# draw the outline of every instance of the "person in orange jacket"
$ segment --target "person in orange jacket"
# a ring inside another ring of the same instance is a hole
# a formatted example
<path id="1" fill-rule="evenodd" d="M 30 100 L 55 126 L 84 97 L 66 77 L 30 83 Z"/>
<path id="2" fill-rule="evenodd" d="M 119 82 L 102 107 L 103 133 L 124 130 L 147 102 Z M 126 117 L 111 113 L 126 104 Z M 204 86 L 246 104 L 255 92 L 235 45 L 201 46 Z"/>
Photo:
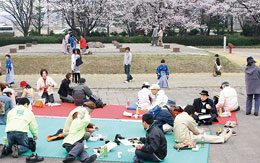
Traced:
<path id="1" fill-rule="evenodd" d="M 82 54 L 86 53 L 87 45 L 86 38 L 85 40 L 84 35 L 81 35 L 80 45 L 81 53 Z"/>

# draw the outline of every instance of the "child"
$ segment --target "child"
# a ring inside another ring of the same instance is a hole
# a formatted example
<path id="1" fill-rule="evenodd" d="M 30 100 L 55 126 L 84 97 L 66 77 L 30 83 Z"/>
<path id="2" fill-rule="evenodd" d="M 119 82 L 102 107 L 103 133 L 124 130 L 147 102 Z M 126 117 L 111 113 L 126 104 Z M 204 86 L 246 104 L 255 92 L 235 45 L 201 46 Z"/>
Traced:
<path id="1" fill-rule="evenodd" d="M 217 75 L 221 76 L 221 66 L 219 56 L 218 54 L 215 55 L 216 61 L 214 66 L 213 77 L 219 76 Z"/>
<path id="2" fill-rule="evenodd" d="M 73 49 L 73 54 L 71 56 L 71 66 L 73 79 L 75 83 L 78 83 L 78 81 L 80 78 L 80 67 L 79 60 L 81 60 L 81 64 L 83 63 L 82 61 L 82 57 L 79 49 Z"/>
<path id="3" fill-rule="evenodd" d="M 124 68 L 125 72 L 127 75 L 127 80 L 123 83 L 127 83 L 130 82 L 133 78 L 130 74 L 131 63 L 132 59 L 132 55 L 130 51 L 130 48 L 128 47 L 125 48 L 124 63 Z"/>
<path id="4" fill-rule="evenodd" d="M 169 73 L 167 65 L 166 66 L 165 61 L 163 58 L 161 61 L 161 65 L 157 68 L 156 73 L 158 77 L 158 84 L 160 87 L 161 88 L 168 87 L 168 83 Z"/>

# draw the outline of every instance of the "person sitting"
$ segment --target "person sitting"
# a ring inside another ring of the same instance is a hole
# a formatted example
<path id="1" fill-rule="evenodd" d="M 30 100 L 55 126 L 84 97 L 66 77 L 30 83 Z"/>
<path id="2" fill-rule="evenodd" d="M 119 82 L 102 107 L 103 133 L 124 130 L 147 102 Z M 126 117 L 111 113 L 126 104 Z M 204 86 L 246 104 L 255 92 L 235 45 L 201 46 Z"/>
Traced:
<path id="1" fill-rule="evenodd" d="M 64 163 L 73 162 L 76 158 L 78 156 L 80 157 L 80 161 L 86 163 L 90 163 L 95 161 L 97 157 L 97 155 L 95 154 L 89 157 L 88 153 L 84 150 L 84 146 L 83 142 L 85 139 L 85 129 L 88 125 L 90 121 L 90 116 L 88 112 L 86 110 L 83 115 L 79 114 L 77 113 L 79 112 L 74 112 L 72 116 L 72 120 L 68 135 L 65 137 L 62 143 L 62 145 L 66 150 L 69 153 L 63 161 Z"/>
<path id="2" fill-rule="evenodd" d="M 152 94 L 156 97 L 153 100 L 152 104 L 150 108 L 147 109 L 150 110 L 155 107 L 157 106 L 162 107 L 167 104 L 168 100 L 168 97 L 166 96 L 164 91 L 162 90 L 160 90 L 160 86 L 157 84 L 152 84 L 152 86 L 150 87 Z"/>
<path id="3" fill-rule="evenodd" d="M 80 78 L 79 81 L 79 85 L 78 85 L 74 87 L 72 92 L 72 96 L 74 100 L 74 104 L 77 105 L 84 105 L 85 101 L 86 102 L 90 100 L 86 98 L 86 96 L 89 97 L 92 95 L 92 91 L 86 86 L 86 80 L 84 78 Z"/>
<path id="4" fill-rule="evenodd" d="M 56 87 L 57 84 L 55 82 L 51 77 L 47 76 L 48 75 L 48 71 L 46 69 L 42 69 L 40 72 L 41 77 L 38 79 L 37 84 L 37 89 L 39 92 L 39 96 L 44 99 L 45 99 L 45 103 L 54 103 L 53 88 Z"/>
<path id="5" fill-rule="evenodd" d="M 240 110 L 240 106 L 238 106 L 238 104 L 237 93 L 235 89 L 231 87 L 230 86 L 229 82 L 223 82 L 220 87 L 222 90 L 219 97 L 218 102 L 216 105 L 216 109 L 220 109 L 223 108 L 225 112 L 226 111 L 230 111 L 233 112 L 238 111 Z"/>
<path id="6" fill-rule="evenodd" d="M 169 100 L 165 106 L 161 108 L 162 107 L 156 107 L 151 110 L 150 110 L 146 113 L 152 113 L 155 121 L 154 124 L 156 126 L 160 128 L 164 133 L 171 132 L 172 132 L 173 128 L 174 120 L 173 115 L 171 113 L 171 109 L 174 107 L 176 107 L 176 102 L 171 100 Z"/>
<path id="7" fill-rule="evenodd" d="M 144 161 L 159 162 L 163 161 L 167 154 L 167 141 L 164 134 L 163 133 L 158 127 L 154 126 L 154 119 L 152 114 L 144 114 L 142 118 L 142 124 L 145 129 L 146 129 L 147 135 L 146 133 L 146 138 L 141 138 L 140 141 L 144 144 L 140 144 L 136 145 L 135 155 L 134 159 L 134 163 L 141 163 Z"/>
<path id="8" fill-rule="evenodd" d="M 199 125 L 202 124 L 211 125 L 212 123 L 212 121 L 217 121 L 217 112 L 213 102 L 214 101 L 208 98 L 209 96 L 208 91 L 204 90 L 202 90 L 200 94 L 200 98 L 194 99 L 193 106 L 195 108 L 195 112 L 193 116 L 193 117 Z M 207 117 L 203 117 L 203 115 L 208 115 Z"/>
<path id="9" fill-rule="evenodd" d="M 0 116 L 0 125 L 4 125 L 6 124 L 7 116 L 8 112 L 12 109 L 13 109 L 13 104 L 11 96 L 12 94 L 12 90 L 9 88 L 5 88 L 3 91 L 2 93 L 1 91 L 0 100 L 3 104 L 4 102 L 4 106 L 3 110 L 4 108 L 3 112 L 1 109 Z"/>
<path id="10" fill-rule="evenodd" d="M 58 92 L 59 96 L 60 94 L 60 100 L 61 98 L 62 102 L 74 103 L 74 100 L 72 96 L 71 97 L 73 88 L 69 87 L 70 84 L 72 80 L 72 73 L 67 73 L 65 79 L 63 79 L 59 89 Z"/>
<path id="11" fill-rule="evenodd" d="M 33 113 L 29 108 L 30 101 L 26 98 L 24 97 L 19 101 L 19 105 L 16 106 L 8 113 L 7 118 L 6 128 L 5 131 L 7 134 L 8 145 L 4 148 L 5 152 L 3 153 L 12 153 L 13 158 L 17 158 L 19 154 L 27 152 L 31 146 L 29 145 L 31 141 L 28 137 L 28 136 L 29 129 L 32 135 L 34 140 L 37 140 L 38 130 L 38 125 L 36 121 L 35 117 Z"/>
<path id="12" fill-rule="evenodd" d="M 206 131 L 202 130 L 201 130 L 196 127 L 196 123 L 194 119 L 191 117 L 193 116 L 195 111 L 193 106 L 191 105 L 187 105 L 184 110 L 184 112 L 176 116 L 174 123 L 174 130 L 173 128 L 174 134 L 174 138 L 177 143 L 181 143 L 184 141 L 188 141 L 193 139 L 197 141 L 195 142 L 201 142 L 202 137 L 204 137 L 206 143 L 223 143 L 227 141 L 235 132 L 230 129 L 224 129 L 222 133 L 219 136 L 215 135 L 205 135 L 204 132 Z"/>
<path id="13" fill-rule="evenodd" d="M 142 109 L 147 109 L 151 106 L 152 100 L 152 96 L 153 96 L 150 89 L 149 90 L 150 84 L 147 82 L 143 82 L 142 87 L 142 88 L 138 93 L 138 99 L 137 106 Z"/>
<path id="14" fill-rule="evenodd" d="M 13 105 L 16 105 L 16 93 L 13 89 L 8 87 L 8 83 L 0 82 L 0 89 L 2 93 L 5 88 L 8 88 L 12 91 L 11 94 L 12 92 L 11 96 Z"/>
<path id="15" fill-rule="evenodd" d="M 71 124 L 73 120 L 73 115 L 76 111 L 78 114 L 78 115 L 82 116 L 84 115 L 86 111 L 90 114 L 92 113 L 92 112 L 96 107 L 95 103 L 91 102 L 85 102 L 85 106 L 84 107 L 80 106 L 74 109 L 70 112 L 68 117 L 65 123 L 64 129 L 63 130 L 63 134 L 65 138 L 69 133 L 69 130 L 71 126 Z M 89 124 L 86 128 L 86 132 L 85 136 L 86 140 L 90 137 L 92 133 L 96 131 L 96 129 L 99 129 L 99 127 L 94 125 L 95 124 L 90 123 Z"/>
<path id="16" fill-rule="evenodd" d="M 20 83 L 20 87 L 24 89 L 23 90 L 22 93 L 21 98 L 25 97 L 29 99 L 30 103 L 33 104 L 35 97 L 33 88 L 25 81 L 21 81 Z"/>

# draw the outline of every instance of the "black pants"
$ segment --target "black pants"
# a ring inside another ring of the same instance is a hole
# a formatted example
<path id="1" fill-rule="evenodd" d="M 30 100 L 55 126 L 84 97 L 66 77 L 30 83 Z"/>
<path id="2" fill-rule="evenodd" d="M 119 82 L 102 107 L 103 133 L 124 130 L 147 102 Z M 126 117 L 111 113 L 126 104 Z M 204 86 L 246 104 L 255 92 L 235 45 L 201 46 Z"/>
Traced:
<path id="1" fill-rule="evenodd" d="M 160 160 L 155 157 L 152 153 L 146 153 L 136 149 L 135 154 L 136 158 L 134 158 L 134 163 L 142 163 L 144 161 L 157 162 L 161 162 Z"/>
<path id="2" fill-rule="evenodd" d="M 207 119 L 204 120 L 204 122 L 208 123 L 206 124 L 211 124 L 214 119 L 216 119 L 217 115 L 215 114 L 211 114 L 211 118 Z M 195 115 L 192 115 L 192 116 L 197 123 L 199 123 L 197 122 L 203 123 L 203 120 L 199 120 L 199 117 Z"/>
<path id="3" fill-rule="evenodd" d="M 45 92 L 41 95 L 43 96 L 41 97 L 46 99 L 45 103 L 54 103 L 54 99 L 53 94 L 49 95 L 47 95 L 49 94 Z"/>
<path id="4" fill-rule="evenodd" d="M 80 73 L 73 73 L 73 81 L 76 83 L 78 83 L 80 78 Z"/>

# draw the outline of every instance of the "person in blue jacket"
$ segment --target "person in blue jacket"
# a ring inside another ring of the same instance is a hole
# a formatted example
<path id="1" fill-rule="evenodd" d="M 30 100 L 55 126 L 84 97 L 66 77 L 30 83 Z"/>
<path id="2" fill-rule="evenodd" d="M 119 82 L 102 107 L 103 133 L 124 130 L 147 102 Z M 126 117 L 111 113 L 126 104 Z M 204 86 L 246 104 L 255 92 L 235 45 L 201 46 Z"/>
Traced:
<path id="1" fill-rule="evenodd" d="M 168 83 L 169 73 L 167 65 L 166 66 L 165 61 L 163 58 L 161 61 L 161 65 L 157 67 L 156 73 L 158 77 L 158 85 L 162 88 L 166 88 L 168 87 Z"/>
<path id="2" fill-rule="evenodd" d="M 14 84 L 14 69 L 13 64 L 11 58 L 9 54 L 7 54 L 5 55 L 6 61 L 6 82 L 7 82 L 9 87 L 13 86 L 11 85 Z"/>

